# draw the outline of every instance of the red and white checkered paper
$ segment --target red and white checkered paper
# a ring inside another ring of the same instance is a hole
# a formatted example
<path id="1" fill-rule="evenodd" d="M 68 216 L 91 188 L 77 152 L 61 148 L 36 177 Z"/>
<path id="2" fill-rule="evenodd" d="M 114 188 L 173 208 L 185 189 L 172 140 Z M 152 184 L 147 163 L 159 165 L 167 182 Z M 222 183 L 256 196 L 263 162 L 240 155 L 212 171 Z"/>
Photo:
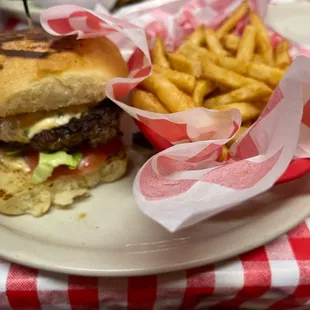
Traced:
<path id="1" fill-rule="evenodd" d="M 142 29 L 125 21 L 106 15 L 92 12 L 76 6 L 60 6 L 49 9 L 42 14 L 41 23 L 45 30 L 54 35 L 68 35 L 77 34 L 79 38 L 102 36 L 109 36 L 119 43 L 120 35 L 128 39 L 136 48 L 128 64 L 130 72 L 128 78 L 117 78 L 109 82 L 106 89 L 107 95 L 126 112 L 164 138 L 174 146 L 157 154 L 144 165 L 137 175 L 133 188 L 135 200 L 142 211 L 172 232 L 194 224 L 231 207 L 265 191 L 274 185 L 286 169 L 293 158 L 309 157 L 310 141 L 309 137 L 310 115 L 308 102 L 310 98 L 309 86 L 310 60 L 300 55 L 293 63 L 271 97 L 264 111 L 258 120 L 230 149 L 230 161 L 223 163 L 216 162 L 223 145 L 230 140 L 239 128 L 241 123 L 241 113 L 235 109 L 224 111 L 213 111 L 202 108 L 171 114 L 161 114 L 144 111 L 134 108 L 120 101 L 122 97 L 130 92 L 137 84 L 151 73 L 151 66 L 146 38 Z M 128 15 L 136 24 L 145 28 L 151 42 L 158 34 L 163 37 L 168 46 L 174 48 L 181 43 L 182 39 L 202 23 L 216 27 L 242 2 L 236 1 L 189 0 L 169 1 L 156 1 L 156 8 L 149 9 L 155 2 L 146 3 L 143 10 L 138 10 L 138 14 Z M 268 1 L 256 1 L 251 2 L 252 8 L 263 14 Z M 299 51 L 299 46 L 295 45 L 293 52 Z M 236 29 L 240 28 L 246 23 L 242 22 Z M 118 15 L 124 17 L 124 11 Z M 271 35 L 276 39 L 278 35 Z"/>

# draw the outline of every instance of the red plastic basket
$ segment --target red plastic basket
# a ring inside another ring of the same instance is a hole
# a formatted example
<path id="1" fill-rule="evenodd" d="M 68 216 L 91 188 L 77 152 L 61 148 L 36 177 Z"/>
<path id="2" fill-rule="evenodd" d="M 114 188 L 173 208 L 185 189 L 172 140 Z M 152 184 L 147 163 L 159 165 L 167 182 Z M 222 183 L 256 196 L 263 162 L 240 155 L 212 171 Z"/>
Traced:
<path id="1" fill-rule="evenodd" d="M 310 158 L 308 159 L 299 159 L 291 162 L 287 169 L 284 173 L 279 179 L 276 183 L 277 184 L 285 183 L 301 177 L 310 172 Z M 162 151 L 172 146 L 172 144 L 163 137 L 159 135 L 150 128 L 138 121 L 135 121 L 138 127 L 144 135 L 157 151 Z"/>

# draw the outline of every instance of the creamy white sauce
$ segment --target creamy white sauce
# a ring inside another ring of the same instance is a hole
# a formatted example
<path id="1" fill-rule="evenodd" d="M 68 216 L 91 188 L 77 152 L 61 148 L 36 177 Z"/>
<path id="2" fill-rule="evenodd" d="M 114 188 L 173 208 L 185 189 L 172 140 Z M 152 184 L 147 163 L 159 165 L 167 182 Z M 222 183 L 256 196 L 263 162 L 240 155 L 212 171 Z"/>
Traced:
<path id="1" fill-rule="evenodd" d="M 49 130 L 58 127 L 65 125 L 73 118 L 80 118 L 80 117 L 82 113 L 67 113 L 69 114 L 57 115 L 57 114 L 53 116 L 45 118 L 39 121 L 27 129 L 27 136 L 30 140 L 31 139 L 37 134 L 45 130 Z"/>

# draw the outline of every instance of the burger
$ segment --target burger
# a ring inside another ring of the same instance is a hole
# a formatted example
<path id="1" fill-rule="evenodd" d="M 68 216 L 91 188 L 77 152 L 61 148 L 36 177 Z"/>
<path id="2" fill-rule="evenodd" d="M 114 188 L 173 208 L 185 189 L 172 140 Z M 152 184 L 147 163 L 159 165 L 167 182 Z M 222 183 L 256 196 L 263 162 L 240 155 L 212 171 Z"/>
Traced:
<path id="1" fill-rule="evenodd" d="M 77 197 L 88 195 L 90 189 L 101 183 L 116 181 L 125 174 L 127 165 L 127 153 L 121 141 L 120 120 L 121 109 L 106 97 L 105 88 L 108 81 L 116 77 L 128 77 L 127 67 L 117 47 L 108 38 L 96 38 L 77 40 L 75 36 L 63 37 L 53 37 L 40 28 L 0 34 L 0 188 L 0 212 L 9 215 L 30 214 L 34 216 L 40 216 L 46 213 L 51 206 L 64 207 L 70 206 Z"/>

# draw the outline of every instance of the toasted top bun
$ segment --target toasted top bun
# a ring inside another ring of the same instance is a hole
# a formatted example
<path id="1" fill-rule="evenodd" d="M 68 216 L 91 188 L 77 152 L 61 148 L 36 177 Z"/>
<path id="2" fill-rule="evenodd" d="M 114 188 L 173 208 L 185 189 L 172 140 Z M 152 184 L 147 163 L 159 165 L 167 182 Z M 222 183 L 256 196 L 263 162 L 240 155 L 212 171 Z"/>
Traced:
<path id="1" fill-rule="evenodd" d="M 104 99 L 106 82 L 116 77 L 126 77 L 128 73 L 127 67 L 117 47 L 108 38 L 98 38 L 77 40 L 75 36 L 65 37 L 53 37 L 40 28 L 30 30 L 6 33 L 0 34 L 0 117 L 40 111 L 49 111 L 64 107 L 86 104 L 94 104 Z"/>

